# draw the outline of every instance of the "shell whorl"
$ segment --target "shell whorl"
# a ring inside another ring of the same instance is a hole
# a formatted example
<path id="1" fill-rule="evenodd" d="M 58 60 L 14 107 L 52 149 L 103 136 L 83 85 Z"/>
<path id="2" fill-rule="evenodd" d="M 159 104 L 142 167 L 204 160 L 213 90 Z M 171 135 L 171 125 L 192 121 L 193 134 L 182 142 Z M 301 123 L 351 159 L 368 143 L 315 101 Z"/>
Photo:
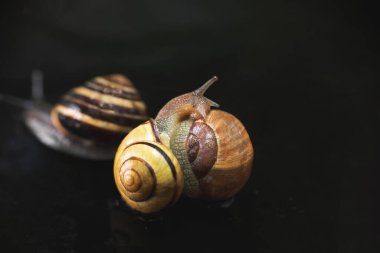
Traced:
<path id="1" fill-rule="evenodd" d="M 207 116 L 205 120 L 199 120 L 194 123 L 187 140 L 187 148 L 189 161 L 193 160 L 192 165 L 192 171 L 199 181 L 199 189 L 200 193 L 199 198 L 214 200 L 220 200 L 227 199 L 235 195 L 246 183 L 251 173 L 254 151 L 250 138 L 244 126 L 236 117 L 229 113 L 219 110 L 212 110 Z M 194 156 L 194 149 L 199 151 Z"/>
<path id="2" fill-rule="evenodd" d="M 114 176 L 117 187 L 124 201 L 133 209 L 143 213 L 152 213 L 157 212 L 170 206 L 178 199 L 182 192 L 184 182 L 183 175 L 180 165 L 177 159 L 168 147 L 161 143 L 158 134 L 156 125 L 154 121 L 150 120 L 136 128 L 127 135 L 122 142 L 119 147 L 115 157 L 114 168 Z"/>
<path id="3" fill-rule="evenodd" d="M 92 140 L 111 140 L 120 141 L 128 132 L 141 123 L 147 120 L 146 107 L 145 103 L 141 99 L 139 93 L 130 80 L 124 76 L 117 73 L 112 75 L 95 77 L 81 86 L 76 87 L 67 92 L 53 108 L 51 112 L 51 119 L 54 126 L 60 131 L 70 135 Z"/>
<path id="4" fill-rule="evenodd" d="M 217 159 L 218 145 L 216 136 L 214 130 L 206 122 L 202 121 L 197 121 L 192 124 L 189 133 L 186 139 L 186 147 L 188 159 L 191 164 L 191 169 L 194 174 L 197 178 L 202 178 L 210 171 L 212 167 L 215 163 Z"/>
<path id="5" fill-rule="evenodd" d="M 123 198 L 132 208 L 145 213 L 156 212 L 174 203 L 184 189 L 185 194 L 191 197 L 212 200 L 223 200 L 232 197 L 245 185 L 251 173 L 254 150 L 248 134 L 241 122 L 234 116 L 226 112 L 218 110 L 211 110 L 211 106 L 217 106 L 217 104 L 203 96 L 205 90 L 216 80 L 215 76 L 198 90 L 177 97 L 169 101 L 160 111 L 155 120 L 150 120 L 131 131 L 124 139 L 120 145 L 115 158 L 114 168 L 115 182 Z"/>

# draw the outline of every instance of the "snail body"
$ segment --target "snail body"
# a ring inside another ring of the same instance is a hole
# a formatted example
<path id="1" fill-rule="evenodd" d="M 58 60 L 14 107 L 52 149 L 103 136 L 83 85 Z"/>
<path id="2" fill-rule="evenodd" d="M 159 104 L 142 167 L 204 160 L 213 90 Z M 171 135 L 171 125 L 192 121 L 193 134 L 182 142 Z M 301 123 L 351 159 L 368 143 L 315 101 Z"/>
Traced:
<path id="1" fill-rule="evenodd" d="M 120 160 L 125 156 L 129 156 L 128 147 L 140 142 L 148 136 L 158 142 L 167 147 L 166 151 L 178 161 L 184 180 L 183 193 L 189 197 L 210 200 L 224 200 L 232 197 L 242 188 L 247 181 L 251 173 L 254 150 L 247 131 L 239 120 L 229 113 L 219 110 L 211 110 L 211 107 L 219 107 L 216 103 L 204 97 L 204 92 L 218 79 L 214 77 L 197 90 L 177 97 L 169 101 L 159 112 L 156 118 L 149 121 L 154 131 L 147 131 L 151 134 L 146 135 L 141 130 L 132 137 L 131 135 L 134 130 L 123 140 L 115 157 L 114 170 L 116 183 L 120 191 L 118 180 L 121 174 Z M 158 211 L 146 207 L 142 211 L 139 207 L 131 206 L 138 211 L 148 213 Z M 141 159 L 150 155 L 148 151 L 140 154 Z M 122 198 L 129 204 L 128 196 L 122 194 Z"/>

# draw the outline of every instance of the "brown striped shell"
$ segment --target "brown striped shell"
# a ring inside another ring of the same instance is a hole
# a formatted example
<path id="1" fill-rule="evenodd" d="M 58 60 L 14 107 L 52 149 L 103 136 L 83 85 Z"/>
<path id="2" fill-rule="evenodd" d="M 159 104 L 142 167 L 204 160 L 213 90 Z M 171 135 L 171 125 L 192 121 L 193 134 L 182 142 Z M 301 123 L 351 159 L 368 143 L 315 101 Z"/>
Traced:
<path id="1" fill-rule="evenodd" d="M 126 77 L 120 74 L 111 74 L 113 75 L 101 76 L 96 77 L 82 85 L 74 88 L 62 96 L 61 100 L 55 105 L 51 111 L 51 120 L 55 128 L 66 135 L 73 137 L 78 137 L 94 141 L 101 141 L 106 145 L 113 145 L 118 142 L 135 127 L 147 120 L 146 105 L 141 99 L 139 93 L 130 80 Z"/>
<path id="2" fill-rule="evenodd" d="M 115 156 L 114 165 L 114 174 L 115 182 L 123 200 L 133 209 L 142 213 L 154 213 L 164 209 L 170 206 L 177 201 L 182 192 L 184 183 L 183 174 L 178 161 L 169 148 L 161 142 L 155 121 L 150 120 L 131 131 L 122 141 Z"/>
<path id="3" fill-rule="evenodd" d="M 194 122 L 191 128 L 185 144 L 190 164 L 191 162 L 192 177 L 197 179 L 198 183 L 197 188 L 185 187 L 185 193 L 194 197 L 213 200 L 222 200 L 227 199 L 235 195 L 246 183 L 251 173 L 254 151 L 250 138 L 246 130 L 240 121 L 231 114 L 220 110 L 211 110 L 205 119 L 200 119 Z"/>

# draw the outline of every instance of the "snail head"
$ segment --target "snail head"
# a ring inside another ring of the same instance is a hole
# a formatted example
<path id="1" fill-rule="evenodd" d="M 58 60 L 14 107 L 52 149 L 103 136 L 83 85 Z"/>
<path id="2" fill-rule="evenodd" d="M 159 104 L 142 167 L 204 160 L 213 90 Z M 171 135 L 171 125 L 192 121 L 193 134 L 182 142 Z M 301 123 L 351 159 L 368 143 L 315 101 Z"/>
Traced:
<path id="1" fill-rule="evenodd" d="M 217 109 L 220 105 L 204 96 L 204 95 L 210 86 L 218 80 L 218 76 L 214 76 L 199 88 L 196 90 L 192 92 L 192 107 L 195 109 L 191 116 L 192 118 L 197 119 L 201 118 L 205 119 L 211 108 L 212 107 L 216 107 Z"/>

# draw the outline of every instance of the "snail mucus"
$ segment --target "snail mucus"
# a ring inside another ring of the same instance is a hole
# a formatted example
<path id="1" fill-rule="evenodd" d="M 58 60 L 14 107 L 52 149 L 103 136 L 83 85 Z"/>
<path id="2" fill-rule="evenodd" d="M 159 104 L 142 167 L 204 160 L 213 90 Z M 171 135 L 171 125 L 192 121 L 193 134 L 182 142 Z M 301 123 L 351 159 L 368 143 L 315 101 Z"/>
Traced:
<path id="1" fill-rule="evenodd" d="M 17 105 L 21 105 L 24 109 L 23 117 L 26 125 L 37 138 L 44 144 L 53 149 L 72 155 L 88 159 L 99 160 L 104 160 L 113 159 L 115 153 L 119 143 L 132 129 L 148 119 L 145 103 L 141 99 L 140 94 L 133 84 L 126 76 L 119 74 L 114 74 L 96 77 L 79 86 L 73 88 L 64 94 L 59 101 L 53 106 L 45 102 L 42 95 L 42 72 L 32 75 L 32 92 L 39 94 L 31 101 L 24 101 L 14 97 L 6 96 L 0 97 L 1 99 Z"/>
<path id="2" fill-rule="evenodd" d="M 136 211 L 143 213 L 156 213 L 172 205 L 179 197 L 183 193 L 191 198 L 219 201 L 231 198 L 245 185 L 251 173 L 254 151 L 249 135 L 241 122 L 231 114 L 215 108 L 219 105 L 204 96 L 207 89 L 218 79 L 214 77 L 197 90 L 179 96 L 169 101 L 159 112 L 155 119 L 151 119 L 131 131 L 122 141 L 115 156 L 114 165 L 114 174 L 116 186 L 127 205 Z"/>

